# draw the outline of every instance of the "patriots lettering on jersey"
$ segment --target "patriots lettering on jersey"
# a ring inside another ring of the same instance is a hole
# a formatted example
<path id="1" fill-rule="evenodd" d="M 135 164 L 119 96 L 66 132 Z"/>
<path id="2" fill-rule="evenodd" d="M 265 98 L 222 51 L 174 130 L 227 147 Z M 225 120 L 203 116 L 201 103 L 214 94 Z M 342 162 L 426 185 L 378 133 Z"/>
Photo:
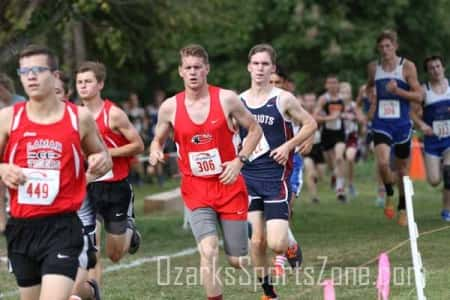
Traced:
<path id="1" fill-rule="evenodd" d="M 261 114 L 254 115 L 255 118 L 258 123 L 269 125 L 273 125 L 274 123 L 275 118 L 272 116 L 262 114 Z"/>
<path id="2" fill-rule="evenodd" d="M 208 133 L 204 134 L 198 134 L 193 136 L 191 140 L 192 143 L 195 144 L 205 144 L 210 142 L 211 140 L 212 142 L 212 135 Z"/>

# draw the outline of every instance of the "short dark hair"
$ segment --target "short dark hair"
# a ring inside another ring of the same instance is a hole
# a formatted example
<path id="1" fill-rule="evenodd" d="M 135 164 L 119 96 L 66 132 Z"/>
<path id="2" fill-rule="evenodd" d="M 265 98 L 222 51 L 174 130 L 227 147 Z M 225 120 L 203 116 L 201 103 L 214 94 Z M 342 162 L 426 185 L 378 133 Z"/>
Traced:
<path id="1" fill-rule="evenodd" d="M 398 39 L 397 37 L 397 33 L 394 31 L 390 29 L 386 29 L 388 30 L 383 30 L 378 36 L 376 41 L 377 45 L 383 40 L 386 39 L 390 40 L 392 43 L 397 44 Z"/>
<path id="2" fill-rule="evenodd" d="M 61 80 L 63 88 L 65 94 L 68 94 L 69 90 L 70 79 L 64 72 L 60 71 L 59 72 L 59 79 Z"/>
<path id="3" fill-rule="evenodd" d="M 276 64 L 276 52 L 273 47 L 269 44 L 268 44 L 262 43 L 264 44 L 258 44 L 252 47 L 249 52 L 248 55 L 248 60 L 250 61 L 252 56 L 256 54 L 257 53 L 263 52 L 267 52 L 269 55 L 271 59 L 272 64 Z"/>
<path id="4" fill-rule="evenodd" d="M 439 60 L 441 63 L 443 67 L 444 65 L 443 58 L 439 55 L 433 55 L 426 57 L 423 63 L 423 67 L 424 71 L 428 73 L 428 63 L 432 61 Z"/>
<path id="5" fill-rule="evenodd" d="M 289 79 L 285 68 L 282 66 L 278 64 L 276 64 L 276 69 L 274 73 L 277 74 L 277 75 L 285 80 L 288 80 Z"/>
<path id="6" fill-rule="evenodd" d="M 103 63 L 94 61 L 85 61 L 78 67 L 77 74 L 86 72 L 91 71 L 93 72 L 98 82 L 104 82 L 106 79 L 106 68 Z"/>
<path id="7" fill-rule="evenodd" d="M 209 65 L 209 60 L 207 50 L 206 52 L 205 48 L 198 44 L 189 44 L 184 47 L 179 51 L 180 59 L 180 66 L 182 65 L 182 61 L 183 57 L 191 56 L 196 57 L 202 58 L 205 64 Z"/>
<path id="8" fill-rule="evenodd" d="M 47 57 L 47 64 L 51 71 L 54 71 L 58 69 L 58 62 L 56 57 L 54 53 L 48 48 L 47 47 L 34 44 L 31 44 L 27 46 L 19 53 L 19 60 L 23 58 L 32 56 L 37 55 L 46 55 Z"/>

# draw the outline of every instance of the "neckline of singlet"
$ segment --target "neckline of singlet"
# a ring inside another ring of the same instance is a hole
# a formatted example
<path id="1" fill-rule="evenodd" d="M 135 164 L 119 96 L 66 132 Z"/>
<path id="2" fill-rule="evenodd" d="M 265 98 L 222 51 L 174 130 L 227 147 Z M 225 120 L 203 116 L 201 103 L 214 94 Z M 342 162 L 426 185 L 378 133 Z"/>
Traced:
<path id="1" fill-rule="evenodd" d="M 248 108 L 254 109 L 258 109 L 264 107 L 268 102 L 270 100 L 275 97 L 278 97 L 280 93 L 279 94 L 280 89 L 276 87 L 272 87 L 272 88 L 268 96 L 265 101 L 264 101 L 259 105 L 250 105 L 246 99 L 245 97 L 249 94 L 250 90 L 245 91 L 241 96 L 245 102 Z"/>
<path id="2" fill-rule="evenodd" d="M 25 102 L 23 106 L 23 115 L 26 119 L 29 122 L 35 126 L 38 126 L 47 127 L 56 125 L 62 122 L 63 122 L 66 117 L 67 112 L 68 114 L 67 107 L 67 103 L 64 103 L 64 105 L 62 117 L 55 121 L 51 123 L 46 124 L 44 123 L 39 123 L 34 121 L 30 118 L 27 110 L 27 106 L 28 102 Z"/>
<path id="3" fill-rule="evenodd" d="M 395 68 L 391 71 L 386 71 L 383 67 L 380 61 L 378 63 L 379 68 L 385 73 L 390 74 L 395 72 L 399 66 L 402 66 L 404 62 L 404 57 L 399 57 L 399 61 Z"/>
<path id="4" fill-rule="evenodd" d="M 442 96 L 450 92 L 450 88 L 449 81 L 446 77 L 445 80 L 446 78 L 447 88 L 443 93 L 436 93 L 433 89 L 429 81 L 426 83 L 427 91 L 428 91 L 437 96 Z"/>

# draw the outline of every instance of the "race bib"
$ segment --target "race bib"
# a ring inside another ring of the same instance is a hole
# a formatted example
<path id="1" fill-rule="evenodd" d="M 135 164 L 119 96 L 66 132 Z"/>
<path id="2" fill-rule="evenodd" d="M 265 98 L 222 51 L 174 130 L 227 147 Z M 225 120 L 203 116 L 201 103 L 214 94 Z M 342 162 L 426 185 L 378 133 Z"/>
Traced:
<path id="1" fill-rule="evenodd" d="M 24 185 L 19 185 L 18 192 L 18 204 L 39 205 L 51 205 L 55 199 L 59 191 L 60 179 L 60 170 L 31 169 L 27 168 L 22 168 L 22 170 L 27 179 Z"/>
<path id="2" fill-rule="evenodd" d="M 330 121 L 326 121 L 325 124 L 326 129 L 333 130 L 340 130 L 342 126 L 342 121 L 340 118 L 335 120 Z"/>
<path id="3" fill-rule="evenodd" d="M 103 181 L 111 179 L 114 177 L 113 171 L 111 170 L 109 171 L 104 175 L 94 180 L 94 182 L 101 181 Z"/>
<path id="4" fill-rule="evenodd" d="M 266 138 L 264 134 L 262 134 L 262 136 L 257 145 L 255 149 L 250 155 L 248 159 L 249 161 L 250 162 L 254 160 L 268 152 L 270 149 L 270 147 Z M 245 144 L 245 140 L 244 138 L 244 142 Z"/>
<path id="5" fill-rule="evenodd" d="M 219 152 L 217 148 L 198 152 L 189 152 L 189 161 L 191 170 L 194 176 L 206 176 L 220 174 L 222 171 L 222 164 Z"/>
<path id="6" fill-rule="evenodd" d="M 445 138 L 450 137 L 450 120 L 443 120 L 437 121 L 433 121 L 432 125 L 434 134 L 440 138 Z"/>
<path id="7" fill-rule="evenodd" d="M 380 100 L 379 103 L 378 117 L 381 118 L 387 119 L 391 119 L 400 118 L 400 104 L 398 100 Z"/>

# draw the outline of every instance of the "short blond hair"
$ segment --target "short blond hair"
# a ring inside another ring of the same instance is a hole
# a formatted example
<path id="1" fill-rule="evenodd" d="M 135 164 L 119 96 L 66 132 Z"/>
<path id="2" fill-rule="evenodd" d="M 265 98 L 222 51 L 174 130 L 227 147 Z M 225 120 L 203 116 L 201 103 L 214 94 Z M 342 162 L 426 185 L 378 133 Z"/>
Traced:
<path id="1" fill-rule="evenodd" d="M 397 44 L 398 38 L 397 39 L 397 34 L 395 31 L 388 29 L 383 31 L 378 35 L 378 36 L 376 41 L 378 46 L 378 44 L 383 40 L 386 39 L 390 40 L 393 44 Z"/>
<path id="2" fill-rule="evenodd" d="M 207 50 L 206 52 L 205 48 L 198 44 L 189 44 L 181 49 L 179 52 L 180 58 L 180 65 L 182 65 L 182 59 L 185 57 L 190 56 L 202 58 L 205 64 L 209 64 L 209 60 Z"/>

